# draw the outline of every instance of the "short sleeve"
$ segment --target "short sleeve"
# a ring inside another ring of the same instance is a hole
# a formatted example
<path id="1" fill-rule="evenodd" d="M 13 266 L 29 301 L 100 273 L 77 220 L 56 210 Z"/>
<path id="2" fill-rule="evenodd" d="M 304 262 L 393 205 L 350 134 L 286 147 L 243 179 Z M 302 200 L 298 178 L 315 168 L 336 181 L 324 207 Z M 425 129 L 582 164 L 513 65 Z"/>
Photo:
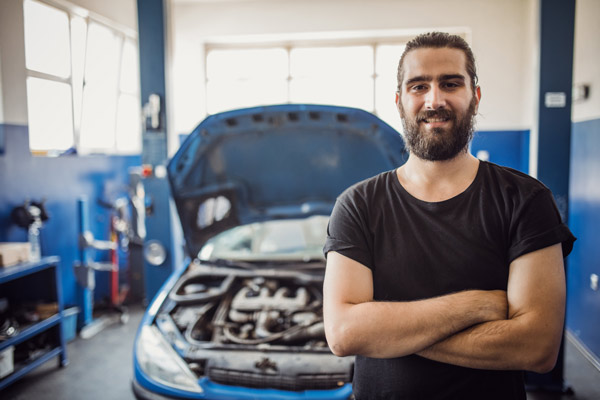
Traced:
<path id="1" fill-rule="evenodd" d="M 327 229 L 327 236 L 323 251 L 326 257 L 328 252 L 335 251 L 360 263 L 368 268 L 372 268 L 371 244 L 369 242 L 366 203 L 356 198 L 352 198 L 352 193 L 347 191 L 338 198 L 335 205 L 330 218 Z M 366 206 L 360 208 L 359 204 Z"/>
<path id="2" fill-rule="evenodd" d="M 563 257 L 565 257 L 571 252 L 575 238 L 569 229 L 562 221 L 558 210 L 551 193 L 546 187 L 532 196 L 523 206 L 512 222 L 510 243 L 511 243 L 508 253 L 509 258 L 509 262 L 511 262 L 520 256 L 558 243 L 562 243 Z"/>

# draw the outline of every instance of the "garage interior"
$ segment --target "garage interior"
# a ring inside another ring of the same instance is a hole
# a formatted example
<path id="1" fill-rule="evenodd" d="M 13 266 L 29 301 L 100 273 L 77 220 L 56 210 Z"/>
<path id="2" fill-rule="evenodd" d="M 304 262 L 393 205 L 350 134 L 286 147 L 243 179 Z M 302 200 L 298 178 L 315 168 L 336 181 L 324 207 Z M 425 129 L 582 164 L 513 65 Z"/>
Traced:
<path id="1" fill-rule="evenodd" d="M 402 129 L 394 103 L 396 63 L 405 43 L 416 34 L 436 29 L 460 35 L 473 47 L 483 94 L 471 151 L 474 156 L 536 176 L 553 191 L 560 213 L 578 240 L 566 261 L 567 305 L 563 352 L 553 372 L 540 376 L 528 375 L 528 399 L 600 399 L 600 302 L 597 227 L 600 222 L 600 192 L 597 188 L 600 155 L 600 27 L 594 22 L 600 15 L 600 2 L 593 0 L 427 0 L 299 0 L 3 0 L 0 5 L 0 247 L 5 264 L 0 267 L 0 322 L 9 326 L 8 308 L 22 307 L 41 323 L 25 339 L 0 327 L 0 396 L 4 399 L 134 399 L 132 389 L 134 340 L 149 305 L 165 283 L 186 261 L 183 233 L 170 193 L 166 165 L 196 126 L 208 116 L 233 109 L 283 103 L 312 103 L 354 107 L 373 113 L 398 131 Z M 17 362 L 25 351 L 33 361 Z M 48 297 L 52 304 L 39 304 Z"/>

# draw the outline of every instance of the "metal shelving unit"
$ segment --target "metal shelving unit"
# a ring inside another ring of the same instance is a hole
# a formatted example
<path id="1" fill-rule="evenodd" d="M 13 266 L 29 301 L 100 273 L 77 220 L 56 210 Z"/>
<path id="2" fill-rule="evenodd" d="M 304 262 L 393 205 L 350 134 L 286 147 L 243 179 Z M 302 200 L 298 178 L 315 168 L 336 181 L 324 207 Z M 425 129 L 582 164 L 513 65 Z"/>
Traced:
<path id="1" fill-rule="evenodd" d="M 68 361 L 65 342 L 62 331 L 62 322 L 63 304 L 59 257 L 44 257 L 40 261 L 24 263 L 10 267 L 0 268 L 0 293 L 4 296 L 8 296 L 11 304 L 21 300 L 20 296 L 26 291 L 21 288 L 36 280 L 51 278 L 49 282 L 42 282 L 46 289 L 38 300 L 55 301 L 58 306 L 58 313 L 33 324 L 22 327 L 18 334 L 6 340 L 0 342 L 0 352 L 12 346 L 26 345 L 30 341 L 47 332 L 53 332 L 55 339 L 50 344 L 49 348 L 42 349 L 33 357 L 14 364 L 14 371 L 0 380 L 0 390 L 16 381 L 34 369 L 52 359 L 58 356 L 59 366 L 66 366 Z M 22 298 L 32 301 L 32 293 L 28 293 Z M 37 293 L 32 286 L 30 292 Z"/>

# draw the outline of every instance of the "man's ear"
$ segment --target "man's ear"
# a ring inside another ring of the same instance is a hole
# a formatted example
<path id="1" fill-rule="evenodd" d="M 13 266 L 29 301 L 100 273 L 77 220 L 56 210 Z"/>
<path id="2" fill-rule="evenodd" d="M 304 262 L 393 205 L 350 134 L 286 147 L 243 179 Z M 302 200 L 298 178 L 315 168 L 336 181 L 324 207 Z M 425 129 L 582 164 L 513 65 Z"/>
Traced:
<path id="1" fill-rule="evenodd" d="M 400 105 L 400 92 L 398 89 L 395 93 L 395 100 L 396 108 L 399 109 Z"/>
<path id="2" fill-rule="evenodd" d="M 477 99 L 477 101 L 475 109 L 475 114 L 477 114 L 479 105 L 481 98 L 481 90 L 480 86 L 477 86 L 475 90 L 475 95 Z"/>

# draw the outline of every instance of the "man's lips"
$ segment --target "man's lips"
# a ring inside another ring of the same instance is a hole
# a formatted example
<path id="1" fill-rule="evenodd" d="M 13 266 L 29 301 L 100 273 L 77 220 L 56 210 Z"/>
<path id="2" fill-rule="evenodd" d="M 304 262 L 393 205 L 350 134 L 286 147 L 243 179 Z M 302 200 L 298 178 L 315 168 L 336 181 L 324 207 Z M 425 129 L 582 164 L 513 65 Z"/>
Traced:
<path id="1" fill-rule="evenodd" d="M 451 118 L 446 118 L 436 117 L 434 118 L 427 118 L 421 119 L 420 123 L 423 123 L 427 126 L 433 128 L 445 126 L 451 122 Z"/>
<path id="2" fill-rule="evenodd" d="M 441 123 L 446 122 L 450 120 L 449 118 L 443 118 L 437 117 L 439 118 L 430 118 L 422 119 L 422 122 L 429 123 Z"/>

